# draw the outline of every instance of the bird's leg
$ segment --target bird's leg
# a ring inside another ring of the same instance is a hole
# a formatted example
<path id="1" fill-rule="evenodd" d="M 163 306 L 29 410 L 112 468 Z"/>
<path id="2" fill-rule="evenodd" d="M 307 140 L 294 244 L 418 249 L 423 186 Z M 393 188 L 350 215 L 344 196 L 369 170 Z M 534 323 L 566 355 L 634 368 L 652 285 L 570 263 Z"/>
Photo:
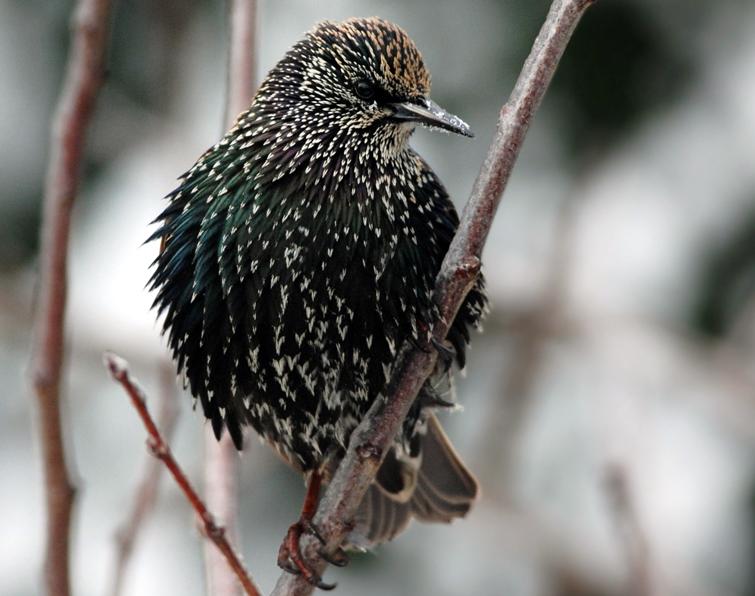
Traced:
<path id="1" fill-rule="evenodd" d="M 301 574 L 307 582 L 323 590 L 333 590 L 337 585 L 325 583 L 306 562 L 301 552 L 300 543 L 301 536 L 306 533 L 315 537 L 322 545 L 326 543 L 313 522 L 313 518 L 316 513 L 322 481 L 322 473 L 318 470 L 313 470 L 308 480 L 306 493 L 301 513 L 299 520 L 290 526 L 278 553 L 278 566 L 295 575 Z M 341 562 L 341 559 L 332 559 L 324 557 L 327 562 Z"/>

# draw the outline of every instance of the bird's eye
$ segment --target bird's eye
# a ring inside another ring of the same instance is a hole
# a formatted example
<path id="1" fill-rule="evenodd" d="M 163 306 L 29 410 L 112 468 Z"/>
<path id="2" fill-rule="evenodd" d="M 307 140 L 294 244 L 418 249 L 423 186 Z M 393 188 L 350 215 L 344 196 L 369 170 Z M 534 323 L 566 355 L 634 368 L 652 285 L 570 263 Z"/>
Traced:
<path id="1" fill-rule="evenodd" d="M 364 79 L 361 79 L 356 82 L 355 87 L 355 91 L 358 96 L 359 97 L 364 100 L 370 100 L 374 98 L 375 94 L 375 89 L 373 85 L 368 81 Z"/>

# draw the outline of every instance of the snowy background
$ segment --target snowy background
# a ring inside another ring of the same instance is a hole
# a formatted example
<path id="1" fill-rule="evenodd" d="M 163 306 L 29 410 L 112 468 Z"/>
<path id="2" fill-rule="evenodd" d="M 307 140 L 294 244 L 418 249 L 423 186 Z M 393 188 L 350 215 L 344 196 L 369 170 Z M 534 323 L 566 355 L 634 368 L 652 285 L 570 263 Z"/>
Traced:
<path id="1" fill-rule="evenodd" d="M 607 481 L 615 469 L 623 475 L 644 541 L 654 596 L 755 596 L 755 2 L 743 0 L 601 0 L 582 21 L 532 129 L 494 224 L 484 259 L 493 305 L 484 334 L 475 338 L 465 377 L 457 383 L 464 412 L 445 418 L 453 439 L 482 483 L 483 497 L 467 520 L 448 526 L 414 526 L 398 540 L 325 576 L 340 583 L 338 594 L 568 596 L 633 594 L 622 522 Z M 89 137 L 86 168 L 72 235 L 66 388 L 68 442 L 79 486 L 73 543 L 74 593 L 83 596 L 107 594 L 113 572 L 115 530 L 124 518 L 146 459 L 143 428 L 120 390 L 111 383 L 101 364 L 101 351 L 111 349 L 126 357 L 154 399 L 167 360 L 144 287 L 156 245 L 141 246 L 175 178 L 220 136 L 224 99 L 227 30 L 223 2 L 116 1 L 107 80 Z M 37 595 L 44 525 L 42 482 L 32 400 L 26 382 L 39 219 L 49 123 L 66 55 L 70 1 L 10 0 L 0 3 L 0 315 L 0 513 L 0 595 Z M 419 130 L 413 141 L 462 207 L 494 131 L 495 120 L 548 8 L 545 0 L 371 1 L 260 1 L 260 69 L 263 74 L 317 20 L 376 14 L 401 24 L 418 44 L 433 75 L 433 99 L 468 121 L 477 135 L 473 141 Z M 141 536 L 124 589 L 126 595 L 204 594 L 201 541 L 186 503 L 173 484 L 164 480 L 156 511 Z M 254 440 L 242 456 L 241 549 L 257 582 L 268 592 L 279 574 L 274 561 L 281 538 L 298 511 L 303 492 L 301 480 Z M 183 395 L 174 451 L 192 478 L 201 479 L 203 420 Z"/>

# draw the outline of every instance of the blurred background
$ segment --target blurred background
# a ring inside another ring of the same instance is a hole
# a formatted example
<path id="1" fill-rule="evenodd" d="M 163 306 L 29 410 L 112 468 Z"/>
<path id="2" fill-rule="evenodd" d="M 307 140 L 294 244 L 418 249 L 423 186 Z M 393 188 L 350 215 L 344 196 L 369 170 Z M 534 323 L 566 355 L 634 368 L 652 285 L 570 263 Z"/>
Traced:
<path id="1" fill-rule="evenodd" d="M 565 596 L 644 594 L 659 596 L 755 596 L 755 2 L 744 0 L 600 0 L 581 22 L 534 124 L 502 203 L 483 259 L 493 305 L 483 334 L 476 337 L 457 391 L 466 411 L 444 418 L 452 438 L 481 481 L 483 497 L 468 519 L 448 527 L 415 525 L 396 542 L 356 558 L 350 567 L 325 574 L 339 583 L 338 594 Z M 122 523 L 145 464 L 144 431 L 133 409 L 102 368 L 101 351 L 110 348 L 128 359 L 151 396 L 153 411 L 166 388 L 166 355 L 144 286 L 158 246 L 141 244 L 179 174 L 222 134 L 228 32 L 224 2 L 122 0 L 115 3 L 108 76 L 89 135 L 71 245 L 66 396 L 69 444 L 79 487 L 73 542 L 73 584 L 78 596 L 106 594 L 112 581 L 116 528 Z M 0 4 L 0 137 L 6 140 L 0 167 L 0 404 L 0 595 L 15 596 L 38 594 L 44 522 L 42 480 L 30 393 L 25 382 L 34 291 L 40 211 L 50 120 L 67 53 L 70 1 L 6 0 Z M 315 21 L 376 14 L 401 24 L 418 44 L 434 77 L 433 99 L 469 122 L 477 135 L 473 141 L 419 130 L 412 141 L 444 181 L 458 206 L 463 206 L 491 138 L 497 117 L 548 8 L 547 0 L 318 1 L 260 0 L 260 72 L 264 73 Z M 277 578 L 276 552 L 287 525 L 296 518 L 303 494 L 303 481 L 254 440 L 241 458 L 241 550 L 257 582 L 268 592 Z M 204 594 L 201 543 L 191 512 L 172 482 L 163 479 L 159 502 L 140 539 L 124 587 L 125 595 Z M 203 420 L 183 394 L 174 442 L 176 456 L 197 483 L 201 477 Z M 649 591 L 636 584 L 647 576 Z"/>

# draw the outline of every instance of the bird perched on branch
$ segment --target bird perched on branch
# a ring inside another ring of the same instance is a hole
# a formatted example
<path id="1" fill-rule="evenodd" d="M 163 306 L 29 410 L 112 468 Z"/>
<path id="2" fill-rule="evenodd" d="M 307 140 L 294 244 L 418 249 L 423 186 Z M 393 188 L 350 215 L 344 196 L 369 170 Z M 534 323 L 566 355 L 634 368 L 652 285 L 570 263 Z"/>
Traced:
<path id="1" fill-rule="evenodd" d="M 407 143 L 417 124 L 471 137 L 470 127 L 429 100 L 430 77 L 416 46 L 400 27 L 377 18 L 355 18 L 340 22 L 323 22 L 305 35 L 269 73 L 251 104 L 221 141 L 203 154 L 168 197 L 169 205 L 158 218 L 159 227 L 152 237 L 163 241 L 151 281 L 173 356 L 218 437 L 226 428 L 240 450 L 243 426 L 250 425 L 293 466 L 309 476 L 308 490 L 301 519 L 291 527 L 280 551 L 279 564 L 326 588 L 301 555 L 298 542 L 302 532 L 316 532 L 312 522 L 321 482 L 327 482 L 347 446 L 351 434 L 376 399 L 382 399 L 401 356 L 408 346 L 431 347 L 431 330 L 440 313 L 433 299 L 434 282 L 459 221 L 445 188 L 431 168 Z M 442 363 L 420 393 L 362 505 L 349 543 L 367 547 L 393 538 L 413 517 L 425 521 L 448 521 L 466 514 L 477 493 L 477 482 L 456 455 L 432 410 L 450 405 L 447 389 L 450 372 Z M 478 325 L 487 304 L 481 277 L 466 299 L 448 333 L 447 346 L 436 346 L 462 366 L 470 328 Z"/>

